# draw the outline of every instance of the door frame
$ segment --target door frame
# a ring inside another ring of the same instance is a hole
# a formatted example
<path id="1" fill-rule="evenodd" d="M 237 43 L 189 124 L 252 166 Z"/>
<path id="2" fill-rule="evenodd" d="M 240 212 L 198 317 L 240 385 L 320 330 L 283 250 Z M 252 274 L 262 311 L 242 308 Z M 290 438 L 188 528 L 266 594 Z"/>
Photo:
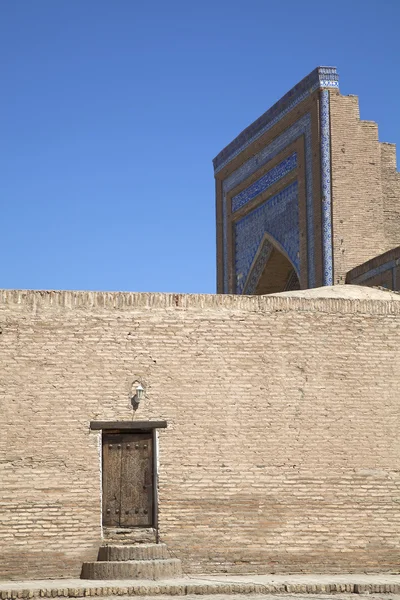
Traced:
<path id="1" fill-rule="evenodd" d="M 159 528 L 158 515 L 159 511 L 158 500 L 158 442 L 157 429 L 167 428 L 167 421 L 90 421 L 90 429 L 94 431 L 100 431 L 103 437 L 103 432 L 112 433 L 149 433 L 151 430 L 152 438 L 152 473 L 153 495 L 153 515 L 152 513 L 153 528 L 156 533 L 156 541 L 159 542 Z M 102 464 L 101 469 L 102 472 Z"/>

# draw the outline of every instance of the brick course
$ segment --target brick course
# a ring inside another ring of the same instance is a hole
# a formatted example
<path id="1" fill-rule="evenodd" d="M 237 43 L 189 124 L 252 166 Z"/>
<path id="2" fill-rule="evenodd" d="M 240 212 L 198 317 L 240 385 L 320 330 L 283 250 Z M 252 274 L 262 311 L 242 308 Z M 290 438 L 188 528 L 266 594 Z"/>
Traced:
<path id="1" fill-rule="evenodd" d="M 147 397 L 133 417 L 138 420 L 167 419 L 169 428 L 160 432 L 160 535 L 175 557 L 182 559 L 185 572 L 320 572 L 397 571 L 400 546 L 400 488 L 398 427 L 400 302 L 326 299 L 77 292 L 35 292 L 3 291 L 0 296 L 0 376 L 3 434 L 0 438 L 0 578 L 78 577 L 83 561 L 94 561 L 101 541 L 101 509 L 100 434 L 89 430 L 90 420 L 132 420 L 130 399 L 133 381 L 144 381 Z"/>

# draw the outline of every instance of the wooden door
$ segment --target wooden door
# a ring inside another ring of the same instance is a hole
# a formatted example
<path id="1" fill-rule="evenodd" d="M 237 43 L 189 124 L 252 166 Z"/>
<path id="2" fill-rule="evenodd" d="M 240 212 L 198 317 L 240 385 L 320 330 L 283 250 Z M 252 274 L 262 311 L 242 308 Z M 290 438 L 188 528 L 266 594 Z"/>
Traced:
<path id="1" fill-rule="evenodd" d="M 103 525 L 111 527 L 151 527 L 153 523 L 153 476 L 152 433 L 104 433 L 103 438 Z"/>

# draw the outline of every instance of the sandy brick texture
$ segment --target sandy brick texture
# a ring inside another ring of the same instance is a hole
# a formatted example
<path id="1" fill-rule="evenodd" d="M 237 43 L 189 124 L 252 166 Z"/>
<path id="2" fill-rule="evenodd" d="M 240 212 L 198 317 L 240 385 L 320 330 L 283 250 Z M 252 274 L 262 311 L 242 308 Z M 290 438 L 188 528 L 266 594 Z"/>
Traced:
<path id="1" fill-rule="evenodd" d="M 77 292 L 38 292 L 4 291 L 0 293 L 0 406 L 2 421 L 0 441 L 0 579 L 79 577 L 82 562 L 95 560 L 101 540 L 101 485 L 100 432 L 89 431 L 90 420 L 166 419 L 169 427 L 159 435 L 160 536 L 175 557 L 181 558 L 185 573 L 393 572 L 400 567 L 400 448 L 399 433 L 400 344 L 400 302 L 363 300 Z M 134 382 L 142 380 L 147 396 L 134 415 L 130 401 Z"/>

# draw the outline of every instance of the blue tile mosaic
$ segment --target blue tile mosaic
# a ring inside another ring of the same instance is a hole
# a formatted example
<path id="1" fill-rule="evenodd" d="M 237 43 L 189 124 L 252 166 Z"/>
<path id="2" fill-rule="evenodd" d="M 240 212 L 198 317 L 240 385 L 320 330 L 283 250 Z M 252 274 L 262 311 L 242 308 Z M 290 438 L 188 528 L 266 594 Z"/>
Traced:
<path id="1" fill-rule="evenodd" d="M 277 242 L 277 247 L 281 246 L 289 257 L 298 275 L 299 275 L 299 236 L 298 185 L 297 180 L 260 205 L 234 224 L 235 248 L 236 293 L 242 294 L 252 265 L 266 234 L 273 240 Z"/>
<path id="2" fill-rule="evenodd" d="M 320 91 L 320 138 L 321 160 L 321 179 L 322 201 L 322 239 L 323 285 L 333 285 L 333 262 L 332 239 L 332 217 L 331 194 L 331 167 L 330 114 L 330 102 L 328 89 Z"/>
<path id="3" fill-rule="evenodd" d="M 286 158 L 247 188 L 238 194 L 232 197 L 232 212 L 235 212 L 245 205 L 251 200 L 280 180 L 297 167 L 297 153 L 295 152 Z"/>
<path id="4" fill-rule="evenodd" d="M 300 137 L 304 135 L 306 186 L 306 205 L 307 239 L 308 287 L 314 287 L 315 283 L 314 250 L 313 192 L 312 163 L 311 126 L 311 115 L 307 112 L 296 122 L 257 154 L 248 160 L 223 181 L 222 213 L 223 225 L 223 271 L 224 293 L 229 292 L 227 258 L 228 254 L 227 213 L 227 193 L 239 184 Z"/>
<path id="5" fill-rule="evenodd" d="M 259 280 L 273 250 L 273 246 L 268 239 L 264 239 L 264 240 L 260 245 L 260 249 L 257 253 L 252 267 L 243 288 L 243 294 L 251 295 L 255 293 Z"/>
<path id="6" fill-rule="evenodd" d="M 331 88 L 339 89 L 339 76 L 335 67 L 318 67 L 295 86 L 267 111 L 247 128 L 224 149 L 217 156 L 213 161 L 215 173 L 217 173 L 236 156 L 257 139 L 277 123 L 296 106 L 312 94 L 316 89 Z"/>

